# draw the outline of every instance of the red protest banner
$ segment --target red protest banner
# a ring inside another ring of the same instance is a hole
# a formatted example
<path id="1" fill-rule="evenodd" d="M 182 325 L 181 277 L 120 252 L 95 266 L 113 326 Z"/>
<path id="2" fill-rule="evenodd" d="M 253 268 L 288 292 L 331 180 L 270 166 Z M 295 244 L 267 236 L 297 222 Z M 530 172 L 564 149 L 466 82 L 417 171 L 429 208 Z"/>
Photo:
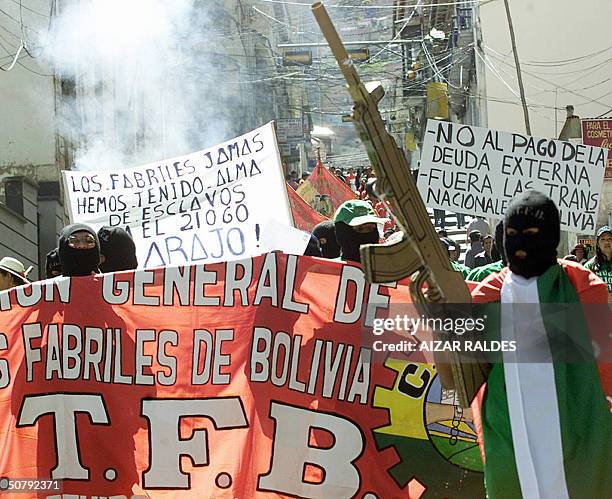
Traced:
<path id="1" fill-rule="evenodd" d="M 582 131 L 582 138 L 583 144 L 593 146 L 608 148 L 608 159 L 604 179 L 612 179 L 612 118 L 599 118 L 597 119 L 581 119 Z"/>
<path id="2" fill-rule="evenodd" d="M 292 214 L 296 228 L 304 231 L 311 232 L 316 225 L 329 219 L 316 211 L 287 183 L 287 190 Z"/>
<path id="3" fill-rule="evenodd" d="M 357 197 L 348 185 L 327 170 L 323 165 L 321 161 L 317 161 L 315 168 L 304 182 L 298 187 L 297 192 L 307 203 L 320 213 L 333 219 L 334 211 L 344 202 Z"/>
<path id="4" fill-rule="evenodd" d="M 376 314 L 390 305 L 408 301 L 408 286 L 367 285 L 358 267 L 320 259 L 271 253 L 249 260 L 44 281 L 0 293 L 0 471 L 0 486 L 31 481 L 61 480 L 62 493 L 90 496 L 203 497 L 338 497 L 382 498 L 418 497 L 425 491 L 447 497 L 484 497 L 479 450 L 468 410 L 457 423 L 453 405 L 445 401 L 433 367 L 407 353 L 392 359 L 374 345 L 374 329 L 382 325 Z M 46 490 L 33 491 L 33 484 L 23 486 L 30 492 L 19 497 L 62 497 L 47 481 Z M 450 438 L 451 423 L 459 425 L 458 438 Z"/>

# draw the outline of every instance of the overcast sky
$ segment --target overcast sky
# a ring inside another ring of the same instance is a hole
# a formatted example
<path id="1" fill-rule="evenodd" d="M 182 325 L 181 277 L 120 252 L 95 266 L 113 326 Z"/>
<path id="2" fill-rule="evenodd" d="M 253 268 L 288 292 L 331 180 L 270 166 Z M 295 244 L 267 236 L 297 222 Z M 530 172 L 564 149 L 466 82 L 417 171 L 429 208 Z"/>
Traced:
<path id="1" fill-rule="evenodd" d="M 555 129 L 555 86 L 557 107 L 562 108 L 569 104 L 574 105 L 576 114 L 582 118 L 612 115 L 612 47 L 612 41 L 610 24 L 612 19 L 612 0 L 510 0 L 510 4 L 527 97 L 531 104 L 549 106 L 530 108 L 532 135 L 546 137 L 557 136 L 567 115 L 564 109 L 557 112 L 558 125 Z M 518 88 L 503 0 L 494 0 L 480 7 L 484 43 L 489 63 L 518 95 Z M 490 128 L 521 132 L 525 131 L 523 113 L 520 106 L 488 100 L 488 124 Z M 521 102 L 491 70 L 487 68 L 486 89 L 488 98 Z M 589 56 L 578 60 L 548 65 L 540 64 L 541 61 L 559 61 L 582 57 Z M 599 102 L 588 102 L 594 98 Z M 574 95 L 565 89 L 573 90 Z"/>

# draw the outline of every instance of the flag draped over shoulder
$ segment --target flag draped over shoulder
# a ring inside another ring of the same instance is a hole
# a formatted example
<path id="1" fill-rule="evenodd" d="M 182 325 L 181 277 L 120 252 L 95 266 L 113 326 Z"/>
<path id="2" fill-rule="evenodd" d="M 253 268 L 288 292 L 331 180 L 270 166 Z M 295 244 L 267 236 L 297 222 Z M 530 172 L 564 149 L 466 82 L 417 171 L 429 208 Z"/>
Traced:
<path id="1" fill-rule="evenodd" d="M 332 219 L 336 209 L 344 202 L 357 197 L 350 187 L 328 171 L 323 165 L 321 161 L 317 161 L 316 165 L 313 171 L 305 181 L 298 187 L 297 192 L 307 203 L 320 213 Z"/>
<path id="2" fill-rule="evenodd" d="M 311 232 L 315 225 L 329 219 L 316 211 L 287 183 L 287 190 L 291 209 L 293 218 L 296 228 L 304 231 Z"/>
<path id="3" fill-rule="evenodd" d="M 481 426 L 481 433 L 484 446 L 486 490 L 489 498 L 538 497 L 606 497 L 612 487 L 612 418 L 609 401 L 612 395 L 609 363 L 596 363 L 592 346 L 606 340 L 607 334 L 602 334 L 601 326 L 607 327 L 611 324 L 605 284 L 596 276 L 574 262 L 561 261 L 537 278 L 523 279 L 505 269 L 487 278 L 471 292 L 475 303 L 501 303 L 501 307 L 487 309 L 487 327 L 494 329 L 490 339 L 513 340 L 517 341 L 517 352 L 503 352 L 504 362 L 494 364 L 486 385 L 473 405 L 477 426 Z M 527 353 L 522 350 L 527 343 L 533 345 Z"/>

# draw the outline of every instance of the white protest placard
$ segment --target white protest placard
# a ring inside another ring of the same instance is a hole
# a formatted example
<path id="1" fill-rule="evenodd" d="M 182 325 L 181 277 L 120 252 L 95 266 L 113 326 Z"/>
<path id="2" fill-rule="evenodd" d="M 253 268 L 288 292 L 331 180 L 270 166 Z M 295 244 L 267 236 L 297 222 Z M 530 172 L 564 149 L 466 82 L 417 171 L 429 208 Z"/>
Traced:
<path id="1" fill-rule="evenodd" d="M 274 220 L 270 219 L 262 228 L 262 231 L 269 235 L 261 246 L 262 252 L 281 251 L 290 254 L 302 255 L 306 250 L 309 242 L 311 238 L 311 234 L 293 227 L 284 226 Z"/>
<path id="2" fill-rule="evenodd" d="M 65 171 L 63 179 L 71 222 L 85 223 L 97 230 L 103 226 L 118 226 L 130 231 L 136 243 L 139 267 L 146 268 L 194 263 L 210 263 L 254 256 L 270 249 L 277 237 L 268 227 L 293 226 L 289 203 L 272 122 L 253 131 L 214 147 L 187 155 L 131 168 L 94 171 Z"/>
<path id="3" fill-rule="evenodd" d="M 417 185 L 426 205 L 435 208 L 493 218 L 502 218 L 510 201 L 516 194 L 528 190 L 537 190 L 549 196 L 556 204 L 561 214 L 561 228 L 570 232 L 593 233 L 595 228 L 606 162 L 607 151 L 601 148 L 542 138 L 429 119 L 425 135 Z"/>

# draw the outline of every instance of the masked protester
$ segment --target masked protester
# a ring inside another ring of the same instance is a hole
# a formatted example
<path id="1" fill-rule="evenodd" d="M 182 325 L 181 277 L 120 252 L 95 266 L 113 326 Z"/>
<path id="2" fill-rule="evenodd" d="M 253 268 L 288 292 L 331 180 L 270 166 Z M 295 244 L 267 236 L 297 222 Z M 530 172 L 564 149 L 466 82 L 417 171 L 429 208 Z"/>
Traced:
<path id="1" fill-rule="evenodd" d="M 384 224 L 386 220 L 378 217 L 370 203 L 366 201 L 355 200 L 351 200 L 343 203 L 337 210 L 334 217 L 334 221 L 336 238 L 341 248 L 341 259 L 348 261 L 360 262 L 360 246 L 367 244 L 375 244 L 379 242 L 380 238 L 378 224 Z"/>
<path id="2" fill-rule="evenodd" d="M 48 279 L 62 275 L 62 269 L 59 257 L 59 251 L 57 247 L 47 253 L 46 258 L 46 263 L 45 267 L 46 273 L 46 278 Z"/>
<path id="3" fill-rule="evenodd" d="M 490 275 L 490 274 L 500 272 L 507 263 L 503 246 L 504 236 L 504 229 L 503 220 L 500 220 L 496 226 L 495 231 L 495 240 L 494 247 L 501 256 L 495 261 L 486 265 L 472 269 L 465 280 L 480 282 Z"/>
<path id="4" fill-rule="evenodd" d="M 125 230 L 119 227 L 108 227 L 104 226 L 98 232 L 98 236 L 100 247 L 100 270 L 104 273 L 136 269 L 138 265 L 138 261 L 136 255 L 136 248 L 132 236 Z"/>
<path id="5" fill-rule="evenodd" d="M 525 278 L 531 278 L 541 275 L 551 266 L 557 263 L 557 253 L 556 249 L 560 240 L 560 222 L 558 209 L 550 198 L 536 191 L 528 191 L 527 193 L 514 199 L 507 209 L 504 222 L 505 229 L 504 238 L 504 248 L 511 272 Z"/>
<path id="6" fill-rule="evenodd" d="M 340 255 L 340 248 L 336 239 L 334 224 L 332 220 L 327 220 L 316 225 L 311 233 L 319 240 L 319 242 L 323 258 L 332 259 L 338 258 Z"/>
<path id="7" fill-rule="evenodd" d="M 90 227 L 84 224 L 73 224 L 64 228 L 60 236 L 58 249 L 63 276 L 85 276 L 99 272 L 100 255 L 99 242 L 96 232 Z"/>
<path id="8" fill-rule="evenodd" d="M 611 298 L 612 296 L 612 229 L 607 226 L 602 226 L 597 232 L 596 249 L 595 256 L 585 264 L 585 267 L 597 274 L 607 285 Z"/>
<path id="9" fill-rule="evenodd" d="M 320 244 L 318 238 L 312 234 L 311 235 L 309 241 L 304 253 L 305 256 L 313 256 L 320 257 L 322 256 Z"/>
<path id="10" fill-rule="evenodd" d="M 502 309 L 485 322 L 487 338 L 515 342 L 516 351 L 506 350 L 498 362 L 492 365 L 479 407 L 472 405 L 476 419 L 480 415 L 484 450 L 486 496 L 491 499 L 514 497 L 607 497 L 612 487 L 610 460 L 612 453 L 612 419 L 606 397 L 612 395 L 609 365 L 596 363 L 592 352 L 593 330 L 599 322 L 610 324 L 610 312 L 606 305 L 600 309 L 601 319 L 587 321 L 582 306 L 588 304 L 607 304 L 607 288 L 603 282 L 578 263 L 556 259 L 556 250 L 560 237 L 560 215 L 553 201 L 542 193 L 530 190 L 514 198 L 508 206 L 504 221 L 504 247 L 509 267 L 489 276 L 471 292 L 474 304 L 501 302 Z M 561 316 L 562 304 L 577 304 Z M 579 353 L 581 361 L 574 361 L 566 356 Z M 548 313 L 546 304 L 555 304 L 554 312 Z M 562 345 L 572 346 L 571 352 Z"/>

